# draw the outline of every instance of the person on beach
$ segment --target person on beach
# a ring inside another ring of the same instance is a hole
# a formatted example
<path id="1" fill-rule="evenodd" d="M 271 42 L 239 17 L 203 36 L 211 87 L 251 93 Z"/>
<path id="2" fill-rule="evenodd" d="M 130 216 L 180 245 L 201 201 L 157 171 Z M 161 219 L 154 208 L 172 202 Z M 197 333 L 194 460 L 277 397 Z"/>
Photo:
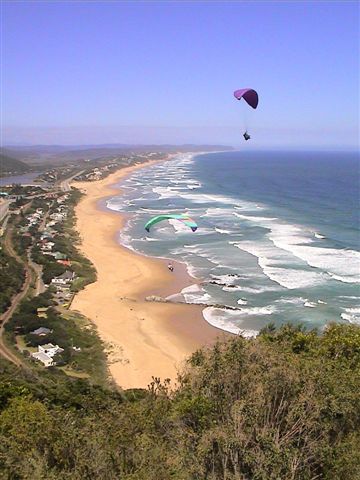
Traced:
<path id="1" fill-rule="evenodd" d="M 174 268 L 172 264 L 170 262 L 168 265 L 168 269 L 172 272 L 173 272 Z"/>

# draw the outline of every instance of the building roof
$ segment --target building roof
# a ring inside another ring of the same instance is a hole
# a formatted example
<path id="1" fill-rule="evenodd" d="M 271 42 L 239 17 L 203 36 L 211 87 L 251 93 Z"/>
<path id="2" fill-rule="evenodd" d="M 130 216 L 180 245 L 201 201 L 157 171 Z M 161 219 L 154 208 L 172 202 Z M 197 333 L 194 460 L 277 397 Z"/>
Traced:
<path id="1" fill-rule="evenodd" d="M 55 259 L 59 260 L 63 260 L 67 259 L 67 255 L 62 253 L 58 251 L 56 252 L 55 253 Z"/>
<path id="2" fill-rule="evenodd" d="M 32 357 L 37 359 L 38 360 L 42 361 L 44 363 L 51 362 L 53 361 L 52 357 L 48 356 L 46 353 L 40 352 L 34 352 L 36 353 L 32 353 Z"/>
<path id="3" fill-rule="evenodd" d="M 65 266 L 71 266 L 71 261 L 69 260 L 57 260 L 57 262 Z"/>
<path id="4" fill-rule="evenodd" d="M 72 280 L 74 276 L 74 272 L 66 270 L 64 273 L 59 276 L 55 277 L 58 279 L 68 280 Z"/>
<path id="5" fill-rule="evenodd" d="M 43 349 L 47 350 L 52 349 L 57 347 L 51 343 L 47 343 L 49 344 L 39 345 L 39 347 L 41 347 Z"/>
<path id="6" fill-rule="evenodd" d="M 39 328 L 31 332 L 30 333 L 34 335 L 46 335 L 52 332 L 51 331 L 51 330 L 45 327 L 39 327 Z"/>

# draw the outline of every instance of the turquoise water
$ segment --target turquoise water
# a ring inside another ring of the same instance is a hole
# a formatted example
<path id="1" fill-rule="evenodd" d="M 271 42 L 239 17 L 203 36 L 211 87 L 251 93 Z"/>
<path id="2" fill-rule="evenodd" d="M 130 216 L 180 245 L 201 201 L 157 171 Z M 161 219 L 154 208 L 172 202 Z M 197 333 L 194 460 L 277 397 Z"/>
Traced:
<path id="1" fill-rule="evenodd" d="M 204 316 L 208 322 L 226 330 L 252 335 L 269 322 L 279 325 L 285 322 L 301 323 L 311 328 L 322 328 L 330 321 L 360 323 L 359 159 L 357 153 L 283 152 L 265 152 L 259 153 L 227 152 L 199 155 L 183 154 L 173 160 L 138 171 L 122 183 L 126 195 L 112 198 L 108 203 L 108 208 L 130 214 L 130 219 L 120 237 L 122 243 L 145 254 L 175 259 L 186 263 L 191 274 L 202 282 L 182 291 L 188 302 L 205 303 Z M 150 217 L 164 212 L 179 213 L 186 212 L 198 223 L 199 229 L 194 233 L 178 221 L 165 222 L 154 227 L 148 235 L 142 227 Z"/>

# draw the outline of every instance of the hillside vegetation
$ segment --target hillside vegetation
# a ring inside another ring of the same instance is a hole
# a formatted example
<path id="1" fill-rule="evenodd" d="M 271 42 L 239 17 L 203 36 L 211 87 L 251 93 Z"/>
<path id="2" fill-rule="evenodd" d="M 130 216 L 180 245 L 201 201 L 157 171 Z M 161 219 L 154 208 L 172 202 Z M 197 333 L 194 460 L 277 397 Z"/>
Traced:
<path id="1" fill-rule="evenodd" d="M 30 170 L 30 167 L 25 163 L 21 161 L 16 159 L 0 153 L 0 177 L 3 176 L 13 174 L 22 173 L 26 172 Z"/>
<path id="2" fill-rule="evenodd" d="M 0 283 L 1 287 L 0 294 L 0 314 L 3 314 L 10 305 L 13 296 L 20 291 L 25 278 L 24 271 L 21 265 L 14 258 L 9 255 L 2 249 L 2 245 L 0 245 Z"/>
<path id="3" fill-rule="evenodd" d="M 18 160 L 15 158 L 9 157 L 0 153 L 0 177 L 5 175 L 9 175 L 17 173 L 24 173 L 29 171 L 30 169 L 29 165 L 28 165 L 20 160 Z"/>
<path id="4" fill-rule="evenodd" d="M 3 364 L 0 377 L 0 467 L 5 479 L 47 479 L 198 480 L 316 480 L 355 480 L 360 478 L 360 330 L 357 326 L 333 325 L 322 335 L 286 325 L 276 332 L 269 326 L 255 340 L 246 340 L 239 336 L 194 353 L 179 376 L 179 386 L 173 390 L 168 381 L 154 380 L 147 390 L 130 390 L 121 392 L 90 384 L 87 380 L 69 379 L 54 369 L 25 375 L 15 371 L 15 367 Z"/>

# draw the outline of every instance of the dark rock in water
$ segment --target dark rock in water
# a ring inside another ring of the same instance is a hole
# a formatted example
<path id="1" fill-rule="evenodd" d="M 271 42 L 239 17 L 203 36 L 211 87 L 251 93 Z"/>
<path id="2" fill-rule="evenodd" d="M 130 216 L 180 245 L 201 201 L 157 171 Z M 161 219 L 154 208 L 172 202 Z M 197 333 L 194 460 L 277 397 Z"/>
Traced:
<path id="1" fill-rule="evenodd" d="M 241 311 L 241 308 L 226 305 L 216 304 L 212 304 L 208 306 L 210 306 L 224 310 Z"/>
<path id="2" fill-rule="evenodd" d="M 212 280 L 207 283 L 209 284 L 214 284 L 222 287 L 233 288 L 237 288 L 237 285 L 224 283 L 219 281 L 213 280 Z"/>

